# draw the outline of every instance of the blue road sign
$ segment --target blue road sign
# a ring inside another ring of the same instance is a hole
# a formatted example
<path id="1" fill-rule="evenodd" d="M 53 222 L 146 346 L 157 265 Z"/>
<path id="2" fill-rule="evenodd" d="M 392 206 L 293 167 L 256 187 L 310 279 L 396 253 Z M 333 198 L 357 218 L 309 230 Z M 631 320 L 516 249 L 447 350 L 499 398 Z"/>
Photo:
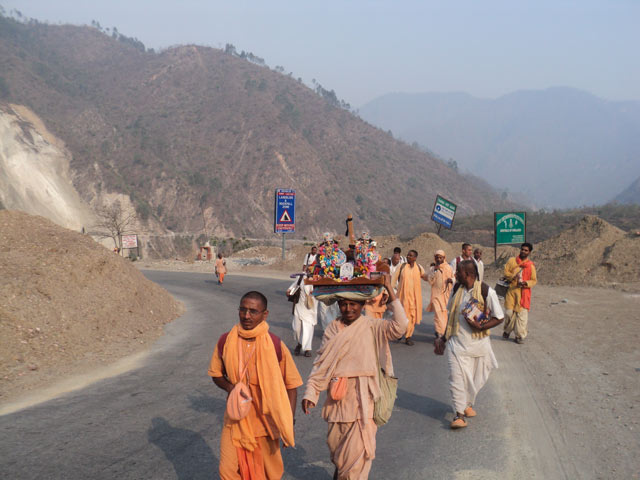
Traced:
<path id="1" fill-rule="evenodd" d="M 433 210 L 431 219 L 435 222 L 438 223 L 446 228 L 451 229 L 453 222 L 457 206 L 451 202 L 445 199 L 439 195 L 437 195 Z"/>
<path id="2" fill-rule="evenodd" d="M 289 189 L 276 189 L 275 194 L 275 202 L 274 229 L 275 233 L 291 233 L 295 232 L 295 190 Z"/>

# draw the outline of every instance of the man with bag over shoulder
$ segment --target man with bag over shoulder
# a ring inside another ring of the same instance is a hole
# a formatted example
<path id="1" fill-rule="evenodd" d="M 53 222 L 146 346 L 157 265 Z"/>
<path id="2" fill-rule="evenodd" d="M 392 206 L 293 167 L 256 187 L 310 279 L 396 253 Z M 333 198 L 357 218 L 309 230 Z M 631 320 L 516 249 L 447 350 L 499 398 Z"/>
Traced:
<path id="1" fill-rule="evenodd" d="M 509 337 L 512 330 L 515 335 L 515 343 L 522 344 L 528 333 L 528 314 L 531 307 L 531 288 L 537 284 L 537 275 L 535 265 L 529 258 L 534 246 L 530 243 L 526 242 L 521 245 L 520 254 L 516 257 L 511 257 L 508 261 L 504 268 L 504 277 L 510 282 L 508 290 L 505 296 L 504 306 L 507 319 L 504 326 L 503 337 L 506 341 Z"/>
<path id="2" fill-rule="evenodd" d="M 297 387 L 302 385 L 302 380 L 289 351 L 279 337 L 269 333 L 267 299 L 261 292 L 250 291 L 241 298 L 239 309 L 239 323 L 219 338 L 214 350 L 208 372 L 215 384 L 228 393 L 227 405 L 220 442 L 220 454 L 219 473 L 222 480 L 281 479 L 284 469 L 280 448 L 280 439 L 285 447 L 294 446 L 294 423 L 297 395 Z"/>
<path id="3" fill-rule="evenodd" d="M 380 368 L 384 369 L 385 375 L 393 377 L 393 367 L 388 342 L 402 337 L 408 325 L 407 316 L 391 285 L 389 275 L 384 273 L 384 286 L 389 296 L 388 306 L 393 312 L 392 320 L 376 319 L 362 314 L 366 299 L 356 299 L 347 292 L 336 294 L 341 315 L 327 327 L 311 373 L 308 379 L 302 405 L 305 414 L 315 407 L 322 391 L 329 390 L 321 415 L 328 423 L 327 443 L 331 453 L 331 459 L 336 468 L 333 479 L 364 479 L 368 477 L 375 454 L 377 425 L 374 421 L 374 404 L 384 396 L 379 377 Z"/>
<path id="4" fill-rule="evenodd" d="M 447 360 L 449 368 L 449 379 L 451 395 L 455 416 L 450 425 L 452 429 L 467 427 L 466 418 L 475 417 L 477 413 L 473 408 L 477 394 L 486 382 L 492 369 L 498 366 L 495 356 L 491 347 L 489 329 L 501 324 L 504 316 L 495 290 L 477 279 L 477 269 L 473 260 L 463 260 L 457 264 L 456 277 L 458 284 L 451 296 L 448 306 L 448 321 L 444 336 L 436 338 L 434 353 L 443 355 L 447 344 Z"/>

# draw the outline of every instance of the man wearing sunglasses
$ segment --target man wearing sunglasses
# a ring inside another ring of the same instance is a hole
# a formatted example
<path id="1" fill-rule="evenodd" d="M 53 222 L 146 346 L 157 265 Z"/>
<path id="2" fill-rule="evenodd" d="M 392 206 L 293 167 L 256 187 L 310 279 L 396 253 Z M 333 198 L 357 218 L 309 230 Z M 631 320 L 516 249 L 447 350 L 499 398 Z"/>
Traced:
<path id="1" fill-rule="evenodd" d="M 219 473 L 222 480 L 256 478 L 281 479 L 284 469 L 280 448 L 280 440 L 286 446 L 294 446 L 294 423 L 297 395 L 297 387 L 302 385 L 302 380 L 289 351 L 279 338 L 269 332 L 267 298 L 260 292 L 250 291 L 241 298 L 239 309 L 239 322 L 230 331 L 221 336 L 216 345 L 208 372 L 217 386 L 229 393 L 242 383 L 248 387 L 240 397 L 251 404 L 245 417 L 234 421 L 229 414 L 233 407 L 228 404 L 221 435 Z M 235 396 L 230 394 L 228 402 Z"/>

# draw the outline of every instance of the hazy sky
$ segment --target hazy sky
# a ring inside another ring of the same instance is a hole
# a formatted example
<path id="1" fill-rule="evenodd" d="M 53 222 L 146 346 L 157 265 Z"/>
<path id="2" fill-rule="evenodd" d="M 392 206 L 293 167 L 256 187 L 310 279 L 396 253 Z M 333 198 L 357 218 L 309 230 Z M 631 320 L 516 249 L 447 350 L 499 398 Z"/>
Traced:
<path id="1" fill-rule="evenodd" d="M 433 1 L 386 0 L 350 0 L 315 2 L 299 0 L 272 0 L 268 1 L 218 0 L 0 0 L 5 10 L 19 9 L 26 16 L 57 23 L 89 24 L 95 19 L 104 27 L 117 27 L 122 34 L 139 38 L 147 47 L 160 48 L 187 43 L 223 47 L 226 42 L 264 58 L 271 67 L 281 65 L 308 84 L 315 78 L 326 88 L 334 89 L 339 97 L 357 107 L 382 94 L 393 92 L 463 91 L 476 96 L 493 98 L 518 89 L 540 89 L 552 86 L 568 86 L 583 89 L 604 98 L 616 100 L 640 100 L 640 0 L 530 0 L 443 0 Z"/>

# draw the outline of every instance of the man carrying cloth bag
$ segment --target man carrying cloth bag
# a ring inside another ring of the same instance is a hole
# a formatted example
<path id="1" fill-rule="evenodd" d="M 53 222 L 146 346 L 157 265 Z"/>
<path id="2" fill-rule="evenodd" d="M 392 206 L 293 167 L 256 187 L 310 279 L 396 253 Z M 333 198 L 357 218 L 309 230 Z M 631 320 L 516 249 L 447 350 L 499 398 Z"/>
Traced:
<path id="1" fill-rule="evenodd" d="M 219 475 L 224 480 L 280 479 L 284 472 L 279 441 L 283 442 L 284 446 L 294 446 L 294 420 L 297 397 L 297 387 L 303 383 L 288 349 L 277 336 L 269 333 L 267 299 L 261 292 L 251 291 L 242 296 L 239 309 L 239 323 L 219 339 L 213 354 L 208 372 L 215 384 L 229 393 L 220 442 L 220 456 Z"/>
<path id="2" fill-rule="evenodd" d="M 377 425 L 374 421 L 374 405 L 381 395 L 379 372 L 381 366 L 387 376 L 393 376 L 393 366 L 388 342 L 402 337 L 408 325 L 408 319 L 391 285 L 389 275 L 384 274 L 384 286 L 389 296 L 389 307 L 393 312 L 392 320 L 376 319 L 361 314 L 366 299 L 354 298 L 351 293 L 337 294 L 341 315 L 327 327 L 311 373 L 308 379 L 302 405 L 303 411 L 307 414 L 316 406 L 320 393 L 325 390 L 329 390 L 321 415 L 329 423 L 327 441 L 331 454 L 331 459 L 336 467 L 334 479 L 364 479 L 368 477 L 375 454 Z"/>

